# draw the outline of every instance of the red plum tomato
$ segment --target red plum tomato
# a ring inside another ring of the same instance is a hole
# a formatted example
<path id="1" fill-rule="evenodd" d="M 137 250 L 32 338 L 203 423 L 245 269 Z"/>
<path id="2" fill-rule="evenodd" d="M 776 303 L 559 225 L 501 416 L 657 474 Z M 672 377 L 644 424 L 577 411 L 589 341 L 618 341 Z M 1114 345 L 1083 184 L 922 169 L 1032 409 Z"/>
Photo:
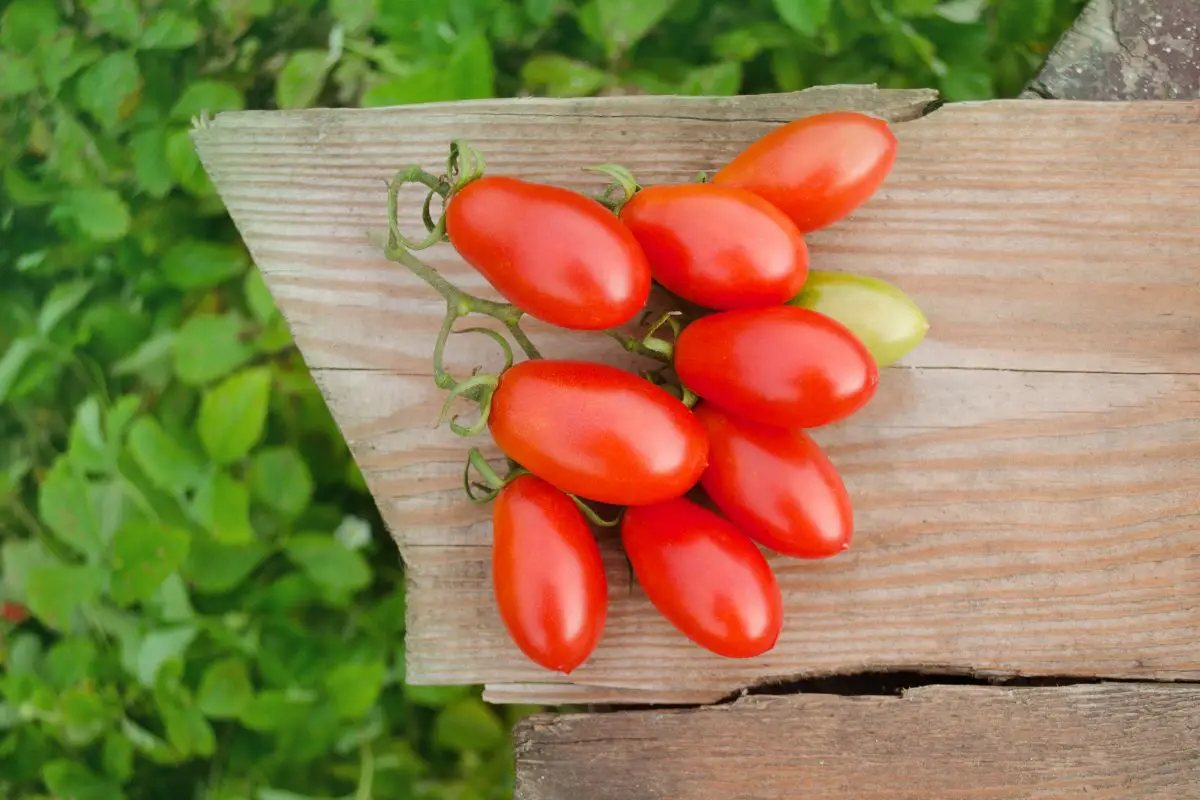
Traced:
<path id="1" fill-rule="evenodd" d="M 628 226 L 646 254 L 653 278 L 675 294 L 704 307 L 723 310 L 780 305 L 795 296 L 803 287 L 808 270 L 808 252 L 803 238 L 792 222 L 770 203 L 745 190 L 708 184 L 656 185 L 640 190 L 621 210 L 620 219 Z"/>
<path id="2" fill-rule="evenodd" d="M 813 428 L 842 420 L 864 406 L 875 393 L 878 382 L 878 368 L 868 349 L 845 326 L 818 312 L 789 305 L 770 308 L 721 312 L 698 319 L 683 330 L 675 345 L 675 368 L 682 382 L 703 399 L 750 420 L 790 428 Z"/>
<path id="3" fill-rule="evenodd" d="M 661 388 L 640 377 L 611 366 L 591 362 L 560 360 L 534 360 L 522 362 L 504 372 L 493 396 L 488 424 L 495 442 L 511 459 L 564 491 L 596 501 L 627 506 L 653 503 L 678 497 L 694 486 L 707 463 L 707 439 L 702 425 L 682 402 Z"/>
<path id="4" fill-rule="evenodd" d="M 493 586 L 500 615 L 512 639 L 528 658 L 547 669 L 568 674 L 587 660 L 601 640 L 607 616 L 607 581 L 599 549 L 582 512 L 566 494 L 537 477 L 523 474 L 504 487 L 496 498 L 493 513 Z"/>
<path id="5" fill-rule="evenodd" d="M 753 143 L 712 177 L 712 184 L 744 189 L 766 199 L 786 214 L 804 234 L 830 225 L 846 217 L 874 194 L 890 173 L 896 157 L 897 141 L 886 121 L 856 112 L 841 111 L 818 114 L 795 120 L 772 131 Z"/>
<path id="6" fill-rule="evenodd" d="M 781 592 L 769 564 L 751 539 L 722 517 L 684 498 L 628 510 L 622 520 L 621 539 L 638 581 L 658 611 L 693 642 L 719 655 L 736 658 L 754 657 L 772 649 L 780 635 L 783 617 Z"/>
<path id="7" fill-rule="evenodd" d="M 808 559 L 828 558 L 848 549 L 853 531 L 853 509 L 842 479 L 826 455 L 805 431 L 776 428 L 746 421 L 704 402 L 694 410 L 710 435 L 710 463 L 700 482 L 710 499 L 733 524 L 760 543 L 784 555 Z"/>
<path id="8" fill-rule="evenodd" d="M 645 305 L 652 281 L 645 255 L 628 229 L 605 207 L 589 197 L 567 189 L 508 177 L 484 177 L 472 181 L 451 197 L 446 212 L 447 234 L 452 245 L 466 262 L 482 274 L 503 297 L 529 315 L 560 327 L 579 330 L 600 330 L 620 325 L 632 319 Z"/>

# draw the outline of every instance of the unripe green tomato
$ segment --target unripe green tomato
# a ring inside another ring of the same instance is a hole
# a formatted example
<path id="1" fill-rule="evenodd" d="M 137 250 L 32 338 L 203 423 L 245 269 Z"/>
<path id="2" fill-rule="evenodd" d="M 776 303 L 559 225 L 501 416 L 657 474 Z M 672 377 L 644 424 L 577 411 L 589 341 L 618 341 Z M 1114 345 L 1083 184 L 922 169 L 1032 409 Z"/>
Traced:
<path id="1" fill-rule="evenodd" d="M 880 368 L 893 364 L 916 347 L 929 329 L 929 323 L 920 309 L 906 293 L 888 282 L 868 276 L 845 273 L 810 271 L 804 289 L 788 304 L 816 311 L 832 318 L 847 327 L 864 343 Z"/>

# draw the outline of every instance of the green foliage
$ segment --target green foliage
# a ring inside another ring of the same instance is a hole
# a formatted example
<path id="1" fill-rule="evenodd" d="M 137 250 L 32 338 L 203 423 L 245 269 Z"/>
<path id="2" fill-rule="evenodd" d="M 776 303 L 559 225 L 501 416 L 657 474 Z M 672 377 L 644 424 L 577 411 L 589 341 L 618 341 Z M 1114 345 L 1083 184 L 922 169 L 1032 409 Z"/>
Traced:
<path id="1" fill-rule="evenodd" d="M 0 532 L 0 599 L 27 605 L 34 619 L 0 628 L 0 797 L 147 800 L 174 796 L 224 800 L 311 800 L 315 798 L 477 800 L 508 795 L 511 783 L 506 727 L 524 710 L 488 708 L 472 687 L 405 687 L 401 569 L 364 486 L 259 274 L 255 272 L 190 144 L 189 128 L 200 115 L 245 108 L 392 104 L 531 94 L 566 96 L 650 92 L 721 95 L 797 89 L 816 83 L 876 82 L 885 86 L 935 86 L 952 100 L 1014 95 L 1082 4 L 1080 0 L 79 0 L 0 0 Z"/>

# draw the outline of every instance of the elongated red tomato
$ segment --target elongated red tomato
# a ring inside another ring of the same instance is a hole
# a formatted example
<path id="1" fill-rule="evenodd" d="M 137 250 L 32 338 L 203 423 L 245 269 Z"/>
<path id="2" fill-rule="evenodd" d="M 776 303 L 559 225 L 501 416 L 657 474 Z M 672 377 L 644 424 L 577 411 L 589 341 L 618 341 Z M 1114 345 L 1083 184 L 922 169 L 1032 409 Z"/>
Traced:
<path id="1" fill-rule="evenodd" d="M 702 306 L 715 309 L 753 308 L 781 304 L 791 299 L 803 287 L 808 270 L 807 247 L 799 231 L 785 215 L 767 201 L 741 189 L 702 184 L 652 186 L 641 190 L 621 209 L 620 218 L 627 225 L 647 255 L 653 277 L 671 292 Z"/>
<path id="2" fill-rule="evenodd" d="M 798 119 L 773 130 L 752 144 L 712 177 L 713 184 L 746 189 L 778 206 L 804 234 L 825 227 L 846 217 L 875 193 L 890 172 L 896 157 L 897 142 L 886 121 L 856 112 L 830 112 Z"/>
<path id="3" fill-rule="evenodd" d="M 700 483 L 712 501 L 737 527 L 758 542 L 785 555 L 809 559 L 830 557 L 848 549 L 853 531 L 853 512 L 849 496 L 837 471 L 822 450 L 804 431 L 782 429 L 753 423 L 727 413 L 709 403 L 701 403 L 694 412 L 705 426 L 710 438 L 710 463 Z"/>
<path id="4" fill-rule="evenodd" d="M 725 519 L 688 500 L 680 499 L 627 510 L 622 523 L 621 540 L 640 585 L 663 616 L 695 643 L 722 656 L 742 658 L 760 655 L 774 647 L 781 630 L 783 617 L 781 592 L 769 564 L 753 542 Z"/>
<path id="5" fill-rule="evenodd" d="M 548 669 L 568 674 L 589 658 L 602 637 L 607 615 L 607 582 L 599 549 L 582 513 L 568 496 L 539 478 L 525 474 L 512 481 L 497 496 L 493 511 L 493 587 L 501 618 L 514 642 L 528 658 Z"/>
<path id="6" fill-rule="evenodd" d="M 878 368 L 866 347 L 845 326 L 818 312 L 790 306 L 722 312 L 699 319 L 685 327 L 675 345 L 675 368 L 682 382 L 701 397 L 747 419 L 782 427 L 811 428 L 842 420 L 866 404 L 874 394 L 878 383 Z"/>
<path id="7" fill-rule="evenodd" d="M 641 505 L 678 497 L 694 486 L 707 463 L 707 442 L 703 427 L 686 406 L 666 391 L 637 376 L 607 365 L 580 361 L 538 360 L 521 362 L 503 373 L 492 401 L 488 426 L 498 446 L 519 464 L 563 490 L 595 501 L 623 505 Z"/>
<path id="8" fill-rule="evenodd" d="M 447 234 L 458 253 L 487 279 L 504 298 L 535 318 L 569 329 L 598 330 L 620 325 L 632 319 L 646 304 L 651 280 L 646 258 L 630 232 L 611 212 L 595 200 L 567 189 L 505 177 L 485 177 L 472 181 L 451 198 L 446 213 Z"/>

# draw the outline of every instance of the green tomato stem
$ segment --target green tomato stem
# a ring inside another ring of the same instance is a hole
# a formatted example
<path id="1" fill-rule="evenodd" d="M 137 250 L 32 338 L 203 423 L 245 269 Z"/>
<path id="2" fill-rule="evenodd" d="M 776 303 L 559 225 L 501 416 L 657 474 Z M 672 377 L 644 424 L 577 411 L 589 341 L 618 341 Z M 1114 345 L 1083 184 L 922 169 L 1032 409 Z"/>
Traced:
<path id="1" fill-rule="evenodd" d="M 606 175 L 613 179 L 613 183 L 608 186 L 601 195 L 593 198 L 611 210 L 615 214 L 619 214 L 624 205 L 630 201 L 638 191 L 642 188 L 630 171 L 623 166 L 615 164 L 604 164 L 583 168 L 587 171 Z M 612 198 L 619 191 L 620 197 Z"/>
<path id="2" fill-rule="evenodd" d="M 603 518 L 586 502 L 574 494 L 567 493 L 572 500 L 588 520 L 592 523 L 598 526 L 608 528 L 616 527 L 623 520 L 624 509 L 619 510 L 614 518 L 610 520 Z"/>

